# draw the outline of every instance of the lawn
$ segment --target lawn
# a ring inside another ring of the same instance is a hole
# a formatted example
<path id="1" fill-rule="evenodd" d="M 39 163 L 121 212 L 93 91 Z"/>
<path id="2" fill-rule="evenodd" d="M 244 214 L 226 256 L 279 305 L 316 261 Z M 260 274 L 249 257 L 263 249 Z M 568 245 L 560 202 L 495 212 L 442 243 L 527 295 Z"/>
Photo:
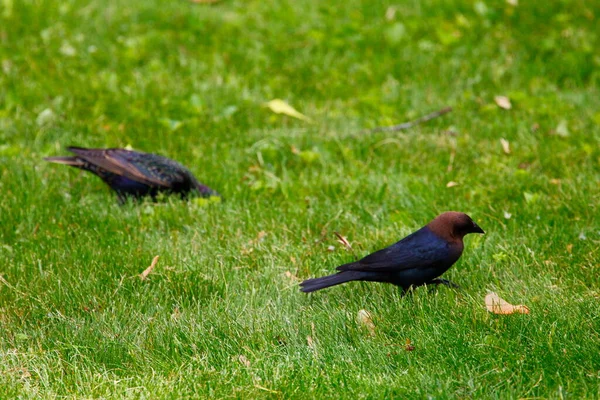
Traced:
<path id="1" fill-rule="evenodd" d="M 343 2 L 224 0 L 212 5 L 177 0 L 1 0 L 0 13 L 0 398 L 600 398 L 600 3 L 580 1 L 348 1 Z M 447 209 L 467 212 L 487 233 L 467 236 L 464 257 L 443 276 L 461 285 L 462 289 L 421 288 L 405 298 L 393 285 L 354 282 L 307 295 L 297 289 L 301 280 L 334 272 L 335 267 L 395 242 Z M 115 195 L 94 175 L 43 161 L 44 156 L 66 155 L 66 146 L 125 147 L 162 154 L 186 164 L 200 180 L 225 196 L 221 204 L 174 199 L 119 206 Z M 527 304 L 531 314 L 493 315 L 486 310 L 483 297 L 492 290 L 514 304 Z M 405 131 L 368 133 L 369 129 L 409 121 L 449 105 L 450 113 Z M 273 113 L 264 103 L 281 98 L 308 119 Z M 146 280 L 138 277 L 157 254 L 161 258 Z M 373 327 L 358 320 L 360 309 L 370 313 Z M 349 239 L 351 252 L 337 240 L 335 231 Z M 497 96 L 509 98 L 509 108 Z"/>

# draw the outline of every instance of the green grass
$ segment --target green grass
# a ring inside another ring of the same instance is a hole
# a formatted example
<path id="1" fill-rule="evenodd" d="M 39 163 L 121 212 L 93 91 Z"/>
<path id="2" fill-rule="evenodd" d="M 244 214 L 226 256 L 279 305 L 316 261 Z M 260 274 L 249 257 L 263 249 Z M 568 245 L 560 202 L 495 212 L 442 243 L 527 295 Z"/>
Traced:
<path id="1" fill-rule="evenodd" d="M 213 7 L 180 1 L 1 0 L 0 5 L 0 331 L 0 398 L 600 398 L 600 37 L 600 3 L 577 1 L 518 2 L 420 1 L 223 1 Z M 404 299 L 392 285 L 352 283 L 307 296 L 298 291 L 297 280 L 326 274 L 354 257 L 336 241 L 335 230 L 348 237 L 359 257 L 402 238 L 444 210 L 466 211 L 488 232 L 484 237 L 468 236 L 463 257 L 445 276 L 462 285 L 463 291 L 420 289 Z M 42 161 L 43 156 L 66 154 L 67 145 L 107 147 L 126 146 L 167 155 L 190 167 L 199 179 L 225 195 L 225 203 L 207 205 L 176 200 L 119 207 L 115 197 L 96 176 Z M 450 105 L 454 112 L 403 133 L 363 134 L 363 129 L 403 122 Z M 484 309 L 483 298 L 490 290 L 532 309 L 529 315 L 493 316 Z M 270 112 L 263 103 L 280 97 L 313 120 L 313 124 Z M 355 319 L 361 308 L 371 312 L 376 331 L 373 337 Z M 143 282 L 138 277 L 156 254 L 162 256 L 154 272 Z M 495 95 L 509 96 L 514 108 L 505 111 L 494 104 Z M 511 154 L 503 153 L 500 138 L 510 141 Z M 408 338 L 415 350 L 404 350 Z"/>

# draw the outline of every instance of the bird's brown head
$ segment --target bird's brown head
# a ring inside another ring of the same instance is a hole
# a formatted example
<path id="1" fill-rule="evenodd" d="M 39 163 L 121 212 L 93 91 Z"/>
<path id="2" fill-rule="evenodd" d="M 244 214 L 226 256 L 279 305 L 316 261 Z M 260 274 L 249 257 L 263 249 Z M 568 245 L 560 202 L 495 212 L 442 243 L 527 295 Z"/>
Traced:
<path id="1" fill-rule="evenodd" d="M 445 212 L 439 215 L 432 221 L 428 225 L 430 230 L 437 235 L 450 241 L 459 239 L 461 240 L 466 235 L 472 233 L 485 233 L 467 214 L 460 212 L 449 211 L 451 212 Z"/>

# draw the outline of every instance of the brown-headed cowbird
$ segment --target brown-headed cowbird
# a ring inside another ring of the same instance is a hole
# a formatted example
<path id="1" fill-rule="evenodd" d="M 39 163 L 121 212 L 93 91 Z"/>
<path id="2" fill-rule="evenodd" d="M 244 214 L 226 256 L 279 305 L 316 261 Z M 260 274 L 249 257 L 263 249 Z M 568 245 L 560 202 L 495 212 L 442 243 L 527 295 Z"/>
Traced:
<path id="1" fill-rule="evenodd" d="M 184 198 L 193 193 L 203 197 L 219 196 L 219 194 L 208 187 L 200 183 L 187 168 L 175 161 L 159 155 L 116 148 L 108 149 L 92 149 L 76 147 L 68 147 L 69 151 L 73 152 L 76 156 L 56 157 L 46 157 L 45 161 L 64 164 L 92 172 L 97 175 L 116 192 L 121 203 L 125 201 L 127 197 L 138 198 L 149 196 L 154 199 L 159 192 L 178 193 Z"/>
<path id="2" fill-rule="evenodd" d="M 391 283 L 400 287 L 405 291 L 412 287 L 416 287 L 426 284 L 444 284 L 450 286 L 457 286 L 446 280 L 437 278 L 450 268 L 460 257 L 464 248 L 463 237 L 470 233 L 485 233 L 467 214 L 459 212 L 446 212 L 441 214 L 424 227 L 392 245 L 369 255 L 358 261 L 342 265 L 337 267 L 338 273 L 333 275 L 303 281 L 300 285 L 303 292 L 310 292 L 351 281 L 370 281 Z"/>

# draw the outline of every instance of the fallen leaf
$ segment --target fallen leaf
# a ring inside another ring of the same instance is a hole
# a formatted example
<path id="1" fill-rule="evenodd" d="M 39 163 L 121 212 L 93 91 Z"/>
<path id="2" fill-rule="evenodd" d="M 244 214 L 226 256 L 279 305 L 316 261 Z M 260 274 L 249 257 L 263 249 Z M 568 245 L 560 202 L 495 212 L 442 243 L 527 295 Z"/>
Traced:
<path id="1" fill-rule="evenodd" d="M 293 281 L 297 281 L 300 279 L 295 275 L 290 272 L 291 271 L 286 271 L 285 274 L 285 276 L 289 279 Z"/>
<path id="2" fill-rule="evenodd" d="M 57 119 L 56 115 L 52 110 L 52 109 L 47 108 L 40 112 L 37 117 L 36 120 L 37 125 L 41 127 L 44 126 L 48 125 L 52 123 Z"/>
<path id="3" fill-rule="evenodd" d="M 69 43 L 67 42 L 63 42 L 59 50 L 59 52 L 65 56 L 70 57 L 75 56 L 77 52 L 75 48 Z"/>
<path id="4" fill-rule="evenodd" d="M 158 255 L 153 258 L 153 259 L 150 266 L 148 267 L 139 275 L 140 279 L 145 280 L 148 276 L 152 272 L 156 265 L 159 258 L 159 255 Z"/>
<path id="5" fill-rule="evenodd" d="M 452 181 L 451 181 L 446 184 L 447 189 L 448 188 L 451 188 L 459 185 L 459 183 Z"/>
<path id="6" fill-rule="evenodd" d="M 496 96 L 495 95 L 494 100 L 498 107 L 502 108 L 503 109 L 508 110 L 512 108 L 512 105 L 508 97 L 504 96 Z"/>
<path id="7" fill-rule="evenodd" d="M 570 135 L 570 132 L 568 128 L 568 124 L 566 120 L 561 120 L 555 130 L 555 133 L 560 136 L 562 137 L 566 137 Z"/>
<path id="8" fill-rule="evenodd" d="M 307 122 L 311 122 L 310 118 L 299 112 L 283 100 L 279 99 L 274 99 L 266 103 L 266 106 L 272 111 L 277 114 L 282 114 L 290 116 Z"/>
<path id="9" fill-rule="evenodd" d="M 503 150 L 505 154 L 509 154 L 511 153 L 509 141 L 503 138 L 501 138 L 500 141 Z"/>
<path id="10" fill-rule="evenodd" d="M 256 240 L 257 244 L 258 242 L 262 242 L 265 237 L 267 236 L 267 232 L 265 231 L 259 231 L 255 240 Z"/>
<path id="11" fill-rule="evenodd" d="M 566 248 L 567 252 L 570 254 L 572 253 L 573 245 L 574 244 L 568 244 Z"/>
<path id="12" fill-rule="evenodd" d="M 364 327 L 369 331 L 369 335 L 371 336 L 375 336 L 375 326 L 372 320 L 371 316 L 369 312 L 363 309 L 361 309 L 360 311 L 359 309 L 357 316 L 357 320 L 358 324 Z"/>
<path id="13" fill-rule="evenodd" d="M 406 339 L 405 348 L 404 346 L 405 351 L 414 351 L 415 349 L 414 345 L 412 345 L 412 343 L 410 339 L 408 338 Z"/>
<path id="14" fill-rule="evenodd" d="M 162 118 L 158 120 L 160 124 L 172 132 L 174 132 L 181 128 L 184 124 L 184 122 L 182 121 L 175 120 L 168 118 Z"/>
<path id="15" fill-rule="evenodd" d="M 488 311 L 495 314 L 507 315 L 516 313 L 529 314 L 529 308 L 524 305 L 513 305 L 507 302 L 503 299 L 499 297 L 496 293 L 492 292 L 487 294 L 485 298 L 485 303 Z"/>
<path id="16" fill-rule="evenodd" d="M 393 6 L 389 6 L 386 10 L 385 15 L 386 20 L 390 21 L 394 19 L 396 15 L 397 9 L 397 8 Z"/>
<path id="17" fill-rule="evenodd" d="M 250 361 L 243 355 L 239 355 L 238 357 L 238 361 L 243 365 L 249 368 L 251 365 Z"/>
<path id="18" fill-rule="evenodd" d="M 540 199 L 540 195 L 537 193 L 533 193 L 525 192 L 523 193 L 526 203 L 535 203 Z"/>
<path id="19" fill-rule="evenodd" d="M 343 236 L 337 232 L 334 232 L 334 233 L 338 239 L 338 240 L 341 244 L 345 246 L 348 251 L 352 251 L 352 247 L 350 243 L 348 242 L 347 238 Z"/>
<path id="20" fill-rule="evenodd" d="M 31 377 L 31 373 L 27 370 L 29 369 L 23 367 L 22 369 L 21 367 L 21 379 L 25 380 Z"/>

